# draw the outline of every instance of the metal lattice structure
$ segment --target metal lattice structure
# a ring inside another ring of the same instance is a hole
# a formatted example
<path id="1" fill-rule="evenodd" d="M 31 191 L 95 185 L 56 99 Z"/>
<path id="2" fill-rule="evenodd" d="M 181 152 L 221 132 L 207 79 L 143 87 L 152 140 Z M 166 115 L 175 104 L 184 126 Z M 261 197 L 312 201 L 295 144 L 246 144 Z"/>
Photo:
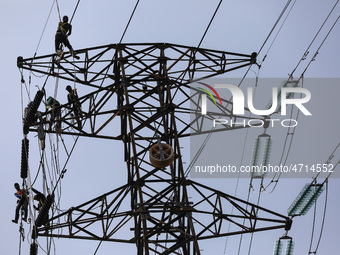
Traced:
<path id="1" fill-rule="evenodd" d="M 199 244 L 200 240 L 280 228 L 289 229 L 292 222 L 288 217 L 242 200 L 188 179 L 184 172 L 180 142 L 181 138 L 202 133 L 201 126 L 205 119 L 213 118 L 211 114 L 201 116 L 191 109 L 190 85 L 194 81 L 204 79 L 252 65 L 256 62 L 256 52 L 250 55 L 161 43 L 154 44 L 114 44 L 75 51 L 81 60 L 74 61 L 69 54 L 61 61 L 54 55 L 49 55 L 25 59 L 18 57 L 18 67 L 42 74 L 77 83 L 88 92 L 77 100 L 82 105 L 81 113 L 77 116 L 68 111 L 58 119 L 60 130 L 49 129 L 55 120 L 49 117 L 49 112 L 42 113 L 42 118 L 33 122 L 25 123 L 25 131 L 38 132 L 38 128 L 43 126 L 46 133 L 56 133 L 123 141 L 124 157 L 127 168 L 127 184 L 112 191 L 86 202 L 50 219 L 48 225 L 36 228 L 38 236 L 46 236 L 128 243 L 136 244 L 138 254 L 200 254 Z M 156 167 L 150 163 L 148 156 L 149 149 L 160 141 L 172 146 L 174 157 L 173 161 L 168 167 Z M 230 101 L 223 99 L 224 106 L 218 110 L 231 117 Z M 220 125 L 213 132 L 226 131 L 243 127 Z M 60 109 L 72 109 L 70 104 L 60 105 Z M 234 226 L 235 231 L 228 231 L 229 222 Z M 64 229 L 62 234 L 55 234 L 55 229 Z M 196 114 L 190 121 L 189 114 Z M 230 214 L 230 208 L 234 206 L 234 212 Z"/>

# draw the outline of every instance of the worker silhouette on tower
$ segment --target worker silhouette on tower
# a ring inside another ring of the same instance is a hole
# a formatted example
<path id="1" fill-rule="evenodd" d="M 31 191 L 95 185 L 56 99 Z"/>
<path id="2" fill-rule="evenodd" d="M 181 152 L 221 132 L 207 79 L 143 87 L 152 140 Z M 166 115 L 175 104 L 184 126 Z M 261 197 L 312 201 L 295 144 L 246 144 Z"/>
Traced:
<path id="1" fill-rule="evenodd" d="M 29 192 L 28 191 L 24 189 L 20 189 L 20 185 L 17 183 L 15 183 L 14 186 L 16 190 L 16 193 L 13 194 L 18 198 L 15 214 L 15 219 L 11 221 L 18 224 L 20 209 L 22 209 L 24 214 L 23 217 L 23 221 L 27 221 L 28 207 L 27 209 L 28 203 L 28 196 Z"/>
<path id="2" fill-rule="evenodd" d="M 52 130 L 52 126 L 55 120 L 56 122 L 55 129 L 59 134 L 61 131 L 61 110 L 59 101 L 50 96 L 49 96 L 46 103 L 46 111 L 49 111 L 51 115 L 50 119 L 50 123 L 49 130 L 50 132 Z"/>
<path id="3" fill-rule="evenodd" d="M 72 88 L 69 84 L 66 88 L 66 89 L 68 92 L 67 97 L 68 101 L 77 121 L 78 127 L 80 129 L 82 127 L 81 122 L 79 118 L 82 114 L 81 105 L 78 99 L 77 89 L 76 88 L 72 89 Z"/>
<path id="4" fill-rule="evenodd" d="M 62 22 L 59 22 L 57 30 L 55 37 L 55 49 L 58 55 L 62 58 L 64 54 L 62 50 L 62 44 L 67 47 L 70 51 L 71 55 L 75 58 L 79 59 L 79 57 L 74 55 L 74 52 L 72 47 L 68 39 L 68 36 L 70 36 L 72 32 L 72 25 L 68 23 L 68 16 L 64 15 L 66 16 L 63 16 Z"/>
<path id="5" fill-rule="evenodd" d="M 33 199 L 36 201 L 38 201 L 38 205 L 37 206 L 33 205 L 34 209 L 40 212 L 41 212 L 44 204 L 46 200 L 46 199 L 45 195 L 32 187 L 32 191 L 37 195 L 34 195 Z M 45 214 L 41 222 L 43 224 L 41 225 L 45 225 L 48 222 L 49 218 L 48 211 L 47 214 Z"/>

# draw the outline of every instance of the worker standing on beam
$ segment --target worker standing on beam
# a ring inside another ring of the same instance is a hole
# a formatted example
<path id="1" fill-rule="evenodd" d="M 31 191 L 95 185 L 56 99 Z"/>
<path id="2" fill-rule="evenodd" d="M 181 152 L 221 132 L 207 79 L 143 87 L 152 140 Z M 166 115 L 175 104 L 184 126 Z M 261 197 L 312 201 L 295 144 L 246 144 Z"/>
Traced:
<path id="1" fill-rule="evenodd" d="M 55 49 L 58 55 L 62 58 L 64 54 L 61 47 L 63 43 L 70 51 L 71 55 L 75 58 L 79 59 L 79 57 L 77 56 L 75 56 L 73 49 L 68 39 L 68 36 L 70 36 L 72 32 L 72 25 L 68 23 L 68 16 L 64 15 L 66 16 L 63 16 L 62 22 L 59 22 L 57 31 L 55 37 Z"/>

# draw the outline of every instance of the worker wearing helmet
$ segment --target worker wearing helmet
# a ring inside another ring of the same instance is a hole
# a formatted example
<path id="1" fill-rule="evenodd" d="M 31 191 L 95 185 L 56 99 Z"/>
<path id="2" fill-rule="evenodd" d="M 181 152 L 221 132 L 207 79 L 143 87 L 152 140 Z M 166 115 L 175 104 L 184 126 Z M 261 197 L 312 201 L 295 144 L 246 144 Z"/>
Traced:
<path id="1" fill-rule="evenodd" d="M 50 111 L 51 114 L 50 125 L 49 129 L 51 130 L 52 129 L 52 125 L 56 119 L 56 124 L 55 128 L 57 132 L 60 132 L 61 124 L 61 110 L 59 101 L 50 96 L 49 96 L 46 102 L 46 111 Z"/>
<path id="2" fill-rule="evenodd" d="M 76 87 L 75 89 L 72 89 L 72 88 L 69 84 L 66 88 L 67 91 L 69 92 L 67 97 L 68 101 L 69 104 L 74 103 L 78 98 Z"/>
<path id="3" fill-rule="evenodd" d="M 40 212 L 41 212 L 44 204 L 46 200 L 46 199 L 45 195 L 40 192 L 32 187 L 32 191 L 37 195 L 34 195 L 33 199 L 36 201 L 38 201 L 38 205 L 37 206 L 33 205 L 34 209 Z M 48 222 L 49 218 L 49 215 L 47 211 L 47 214 L 43 214 L 44 216 L 42 220 L 42 224 L 44 225 Z"/>
<path id="4" fill-rule="evenodd" d="M 68 36 L 70 36 L 72 32 L 72 25 L 68 23 L 68 16 L 64 16 L 62 20 L 62 22 L 59 22 L 57 30 L 55 37 L 55 49 L 59 56 L 60 55 L 61 57 L 62 48 L 62 44 L 67 47 L 70 51 L 71 55 L 74 57 L 79 58 L 74 55 L 74 52 L 72 47 L 68 39 Z"/>

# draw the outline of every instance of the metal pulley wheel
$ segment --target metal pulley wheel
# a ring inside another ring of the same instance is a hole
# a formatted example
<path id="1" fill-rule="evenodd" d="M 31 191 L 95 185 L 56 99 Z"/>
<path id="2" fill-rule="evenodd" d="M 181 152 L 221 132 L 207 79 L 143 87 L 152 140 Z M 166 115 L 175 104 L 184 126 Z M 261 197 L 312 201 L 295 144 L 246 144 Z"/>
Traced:
<path id="1" fill-rule="evenodd" d="M 174 152 L 172 148 L 169 144 L 163 143 L 156 143 L 149 149 L 150 162 L 154 167 L 163 168 L 169 166 L 174 160 Z"/>

